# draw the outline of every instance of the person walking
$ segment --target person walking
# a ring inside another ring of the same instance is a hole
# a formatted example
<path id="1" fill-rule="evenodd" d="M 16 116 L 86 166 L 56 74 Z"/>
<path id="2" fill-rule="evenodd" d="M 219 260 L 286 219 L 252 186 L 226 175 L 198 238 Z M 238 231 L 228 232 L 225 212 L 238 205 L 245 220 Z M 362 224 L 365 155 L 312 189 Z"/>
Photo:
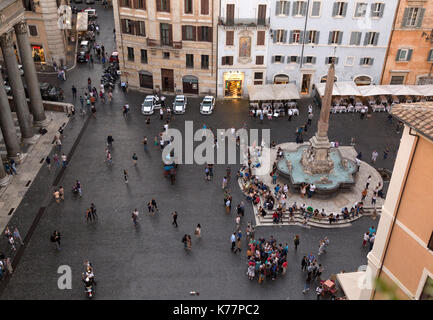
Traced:
<path id="1" fill-rule="evenodd" d="M 375 164 L 379 154 L 378 153 L 375 149 L 372 153 L 371 160 L 373 164 Z"/>
<path id="2" fill-rule="evenodd" d="M 310 290 L 310 285 L 311 279 L 312 277 L 311 272 L 308 272 L 304 287 L 303 291 L 301 292 L 304 294 L 308 291 Z"/>
<path id="3" fill-rule="evenodd" d="M 95 220 L 97 217 L 96 206 L 93 204 L 95 203 L 91 203 L 90 209 L 91 211 L 92 218 Z"/>
<path id="4" fill-rule="evenodd" d="M 300 237 L 299 235 L 295 235 L 294 242 L 295 250 L 297 250 L 298 245 L 299 247 L 300 241 Z"/>
<path id="5" fill-rule="evenodd" d="M 72 94 L 74 101 L 76 98 L 77 94 L 77 90 L 75 86 L 73 84 L 72 86 Z"/>
<path id="6" fill-rule="evenodd" d="M 178 227 L 177 221 L 177 217 L 178 217 L 177 211 L 173 211 L 175 212 L 172 212 L 172 218 L 173 222 L 172 220 L 172 225 L 175 225 L 175 227 Z"/>
<path id="7" fill-rule="evenodd" d="M 231 236 L 230 240 L 231 242 L 231 250 L 234 251 L 236 244 L 236 233 L 234 232 Z"/>
<path id="8" fill-rule="evenodd" d="M 138 158 L 135 152 L 132 156 L 133 163 L 134 167 L 137 163 Z"/>
<path id="9" fill-rule="evenodd" d="M 229 196 L 226 201 L 225 203 L 226 213 L 229 214 L 231 210 L 231 197 Z"/>
<path id="10" fill-rule="evenodd" d="M 132 220 L 134 224 L 134 226 L 137 226 L 137 221 L 139 212 L 138 211 L 136 207 L 132 213 Z"/>
<path id="11" fill-rule="evenodd" d="M 304 271 L 305 271 L 309 263 L 307 258 L 308 257 L 304 256 L 301 262 L 301 270 Z"/>
<path id="12" fill-rule="evenodd" d="M 58 191 L 59 193 L 59 195 L 60 199 L 64 201 L 65 197 L 64 199 L 64 188 L 61 186 L 60 186 Z"/>
<path id="13" fill-rule="evenodd" d="M 67 167 L 67 156 L 63 153 L 61 157 L 62 161 L 62 165 L 64 169 L 65 168 Z"/>
<path id="14" fill-rule="evenodd" d="M 241 219 L 240 215 L 237 215 L 236 219 L 235 217 L 236 228 L 238 231 L 240 227 L 240 223 Z"/>
<path id="15" fill-rule="evenodd" d="M 55 230 L 52 235 L 51 237 L 51 241 L 55 243 L 56 244 L 56 248 L 59 250 L 61 250 L 60 244 L 61 246 L 60 240 L 61 242 L 61 236 L 60 232 L 59 232 Z"/>
<path id="16" fill-rule="evenodd" d="M 371 175 L 369 175 L 367 179 L 365 189 L 369 189 L 368 188 L 371 182 Z"/>
<path id="17" fill-rule="evenodd" d="M 22 239 L 19 231 L 17 227 L 15 227 L 14 230 L 13 235 L 14 239 L 18 241 L 19 239 L 20 244 L 23 245 L 24 245 L 24 243 Z"/>
<path id="18" fill-rule="evenodd" d="M 361 196 L 361 202 L 364 201 L 367 195 L 367 189 L 364 189 L 361 194 L 362 198 Z"/>
<path id="19" fill-rule="evenodd" d="M 48 155 L 45 159 L 45 162 L 47 167 L 50 172 L 51 169 L 51 160 L 49 156 Z"/>
<path id="20" fill-rule="evenodd" d="M 187 242 L 187 249 L 190 250 L 191 250 L 192 246 L 192 240 L 190 235 L 187 235 L 187 240 L 186 238 Z"/>
<path id="21" fill-rule="evenodd" d="M 320 300 L 320 298 L 322 294 L 323 290 L 322 285 L 320 285 L 316 288 L 317 300 Z"/>
<path id="22" fill-rule="evenodd" d="M 58 190 L 55 190 L 53 194 L 54 197 L 57 204 L 60 204 L 60 194 Z"/>
<path id="23" fill-rule="evenodd" d="M 8 242 L 10 245 L 12 250 L 15 251 L 16 251 L 15 242 L 14 238 L 12 235 L 8 237 Z"/>
<path id="24" fill-rule="evenodd" d="M 112 156 L 110 151 L 107 151 L 106 156 L 106 162 L 108 162 L 111 166 L 112 162 Z"/>
<path id="25" fill-rule="evenodd" d="M 10 257 L 6 258 L 5 262 L 6 266 L 6 269 L 9 275 L 11 275 L 13 272 L 13 268 L 12 263 L 10 258 L 8 258 Z"/>
<path id="26" fill-rule="evenodd" d="M 227 185 L 230 184 L 231 172 L 231 171 L 230 167 L 227 167 L 226 169 L 226 173 Z"/>
<path id="27" fill-rule="evenodd" d="M 222 189 L 226 189 L 227 185 L 227 178 L 225 175 L 223 178 L 222 185 Z"/>
<path id="28" fill-rule="evenodd" d="M 61 168 L 59 167 L 61 166 L 59 157 L 56 152 L 53 156 L 53 159 L 57 166 L 57 167 Z"/>
<path id="29" fill-rule="evenodd" d="M 148 141 L 146 136 L 145 135 L 142 142 L 143 144 L 144 152 L 147 152 L 147 149 Z"/>
<path id="30" fill-rule="evenodd" d="M 368 242 L 370 237 L 369 236 L 369 232 L 365 232 L 363 236 L 363 240 L 362 245 L 365 249 L 367 242 Z"/>
<path id="31" fill-rule="evenodd" d="M 197 238 L 201 238 L 201 225 L 199 224 L 197 224 L 195 231 L 196 232 L 194 232 Z"/>
<path id="32" fill-rule="evenodd" d="M 236 247 L 234 251 L 234 253 L 240 252 L 241 250 L 241 238 L 239 237 L 237 237 L 236 242 Z"/>
<path id="33" fill-rule="evenodd" d="M 188 236 L 189 235 L 185 234 L 182 239 L 182 243 L 184 244 L 184 248 L 187 249 L 188 245 Z"/>
<path id="34" fill-rule="evenodd" d="M 390 151 L 388 147 L 387 146 L 383 152 L 383 158 L 384 160 L 387 159 L 388 156 Z"/>
<path id="35" fill-rule="evenodd" d="M 123 172 L 124 180 L 126 185 L 128 182 L 128 173 L 126 169 L 124 169 Z"/>
<path id="36" fill-rule="evenodd" d="M 86 222 L 92 221 L 92 217 L 91 210 L 89 207 L 86 211 L 85 216 L 86 214 Z"/>
<path id="37" fill-rule="evenodd" d="M 156 201 L 153 197 L 151 201 L 152 209 L 158 213 L 159 213 L 159 212 Z"/>
<path id="38" fill-rule="evenodd" d="M 371 251 L 373 247 L 375 239 L 375 233 L 374 233 L 370 236 L 369 241 L 369 250 Z"/>

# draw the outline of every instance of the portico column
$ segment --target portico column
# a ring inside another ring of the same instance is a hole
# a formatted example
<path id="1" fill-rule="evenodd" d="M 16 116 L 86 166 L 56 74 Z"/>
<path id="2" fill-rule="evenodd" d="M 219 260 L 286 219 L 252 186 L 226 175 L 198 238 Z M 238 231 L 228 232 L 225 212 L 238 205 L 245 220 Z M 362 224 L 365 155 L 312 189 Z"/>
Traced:
<path id="1" fill-rule="evenodd" d="M 0 187 L 4 187 L 5 186 L 9 183 L 10 177 L 10 175 L 6 173 L 4 167 L 3 162 L 0 156 Z"/>
<path id="2" fill-rule="evenodd" d="M 20 146 L 18 140 L 14 123 L 7 95 L 5 90 L 3 86 L 0 89 L 0 125 L 4 141 L 6 146 L 8 158 L 13 158 L 17 162 L 20 160 L 21 152 Z M 0 72 L 0 83 L 4 83 L 4 81 L 2 76 Z"/>
<path id="3" fill-rule="evenodd" d="M 14 51 L 12 33 L 11 31 L 0 36 L 0 43 L 4 60 L 6 64 L 9 81 L 12 88 L 13 96 L 21 133 L 23 143 L 34 143 L 36 138 L 33 133 L 32 118 L 30 114 L 21 77 L 18 68 L 17 58 Z"/>
<path id="4" fill-rule="evenodd" d="M 24 76 L 27 84 L 30 101 L 30 108 L 33 115 L 33 126 L 40 127 L 46 126 L 47 122 L 42 101 L 36 70 L 32 56 L 28 33 L 27 23 L 23 21 L 15 25 L 14 27 L 21 59 L 24 71 Z"/>

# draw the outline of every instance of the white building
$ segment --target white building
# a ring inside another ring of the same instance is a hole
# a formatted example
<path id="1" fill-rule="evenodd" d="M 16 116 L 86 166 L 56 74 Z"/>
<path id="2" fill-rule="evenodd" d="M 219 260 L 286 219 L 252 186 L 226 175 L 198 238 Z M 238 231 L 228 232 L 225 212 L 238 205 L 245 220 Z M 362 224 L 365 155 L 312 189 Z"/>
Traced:
<path id="1" fill-rule="evenodd" d="M 238 97 L 247 96 L 247 86 L 254 84 L 264 84 L 266 78 L 267 50 L 269 39 L 270 1 L 266 0 L 221 0 L 220 7 L 220 14 L 218 26 L 218 58 L 217 91 L 218 97 L 230 97 L 234 98 Z"/>
<path id="2" fill-rule="evenodd" d="M 358 85 L 371 84 L 379 84 L 398 0 L 348 0 L 344 1 L 324 0 L 310 0 L 306 1 L 270 1 L 270 29 L 268 33 L 269 39 L 266 79 L 266 83 L 295 83 L 301 93 L 305 95 L 310 95 L 314 83 L 325 81 L 327 72 L 331 58 L 335 56 L 336 77 L 338 81 L 355 81 Z"/>

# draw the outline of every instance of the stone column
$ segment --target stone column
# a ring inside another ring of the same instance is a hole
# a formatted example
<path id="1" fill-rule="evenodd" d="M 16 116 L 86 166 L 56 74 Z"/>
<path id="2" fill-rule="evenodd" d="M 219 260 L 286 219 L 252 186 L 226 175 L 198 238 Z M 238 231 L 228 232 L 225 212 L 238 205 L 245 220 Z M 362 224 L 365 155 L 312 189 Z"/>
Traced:
<path id="1" fill-rule="evenodd" d="M 21 133 L 22 141 L 30 144 L 35 142 L 36 138 L 33 133 L 32 118 L 30 114 L 20 73 L 19 74 L 18 65 L 13 46 L 13 41 L 12 32 L 7 32 L 0 36 L 0 43 L 5 63 L 7 67 L 7 71 L 10 84 L 12 88 L 13 96 Z"/>
<path id="2" fill-rule="evenodd" d="M 322 100 L 322 105 L 320 114 L 320 118 L 318 124 L 318 128 L 317 135 L 320 137 L 328 137 L 329 120 L 332 100 L 333 88 L 334 84 L 335 70 L 334 63 L 332 63 L 328 71 L 326 84 L 325 89 L 324 96 Z"/>
<path id="3" fill-rule="evenodd" d="M 0 156 L 0 187 L 4 187 L 5 186 L 9 183 L 10 177 L 10 175 L 6 173 L 4 167 L 3 162 Z"/>
<path id="4" fill-rule="evenodd" d="M 38 79 L 36 74 L 36 70 L 32 56 L 28 33 L 27 23 L 23 21 L 14 26 L 16 36 L 21 59 L 24 71 L 24 76 L 27 84 L 30 101 L 30 108 L 33 115 L 33 124 L 37 127 L 41 127 L 46 126 L 47 123 L 40 91 Z"/>
<path id="5" fill-rule="evenodd" d="M 21 150 L 19 144 L 13 119 L 7 95 L 4 87 L 0 87 L 0 125 L 4 141 L 6 146 L 8 158 L 13 158 L 17 163 L 20 159 L 20 155 Z M 4 81 L 2 76 L 0 72 L 0 83 L 4 83 Z"/>

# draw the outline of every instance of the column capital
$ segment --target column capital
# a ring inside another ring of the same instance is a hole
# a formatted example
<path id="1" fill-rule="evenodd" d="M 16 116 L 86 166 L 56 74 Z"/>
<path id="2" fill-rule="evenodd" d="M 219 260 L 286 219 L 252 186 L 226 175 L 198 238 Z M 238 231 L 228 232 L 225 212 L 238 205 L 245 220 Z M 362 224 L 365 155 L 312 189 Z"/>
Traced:
<path id="1" fill-rule="evenodd" d="M 28 29 L 27 24 L 25 21 L 22 21 L 14 25 L 15 32 L 18 34 L 26 34 L 28 33 Z"/>
<path id="2" fill-rule="evenodd" d="M 1 46 L 13 46 L 13 34 L 11 29 L 10 31 L 3 33 L 0 37 L 0 42 Z"/>

